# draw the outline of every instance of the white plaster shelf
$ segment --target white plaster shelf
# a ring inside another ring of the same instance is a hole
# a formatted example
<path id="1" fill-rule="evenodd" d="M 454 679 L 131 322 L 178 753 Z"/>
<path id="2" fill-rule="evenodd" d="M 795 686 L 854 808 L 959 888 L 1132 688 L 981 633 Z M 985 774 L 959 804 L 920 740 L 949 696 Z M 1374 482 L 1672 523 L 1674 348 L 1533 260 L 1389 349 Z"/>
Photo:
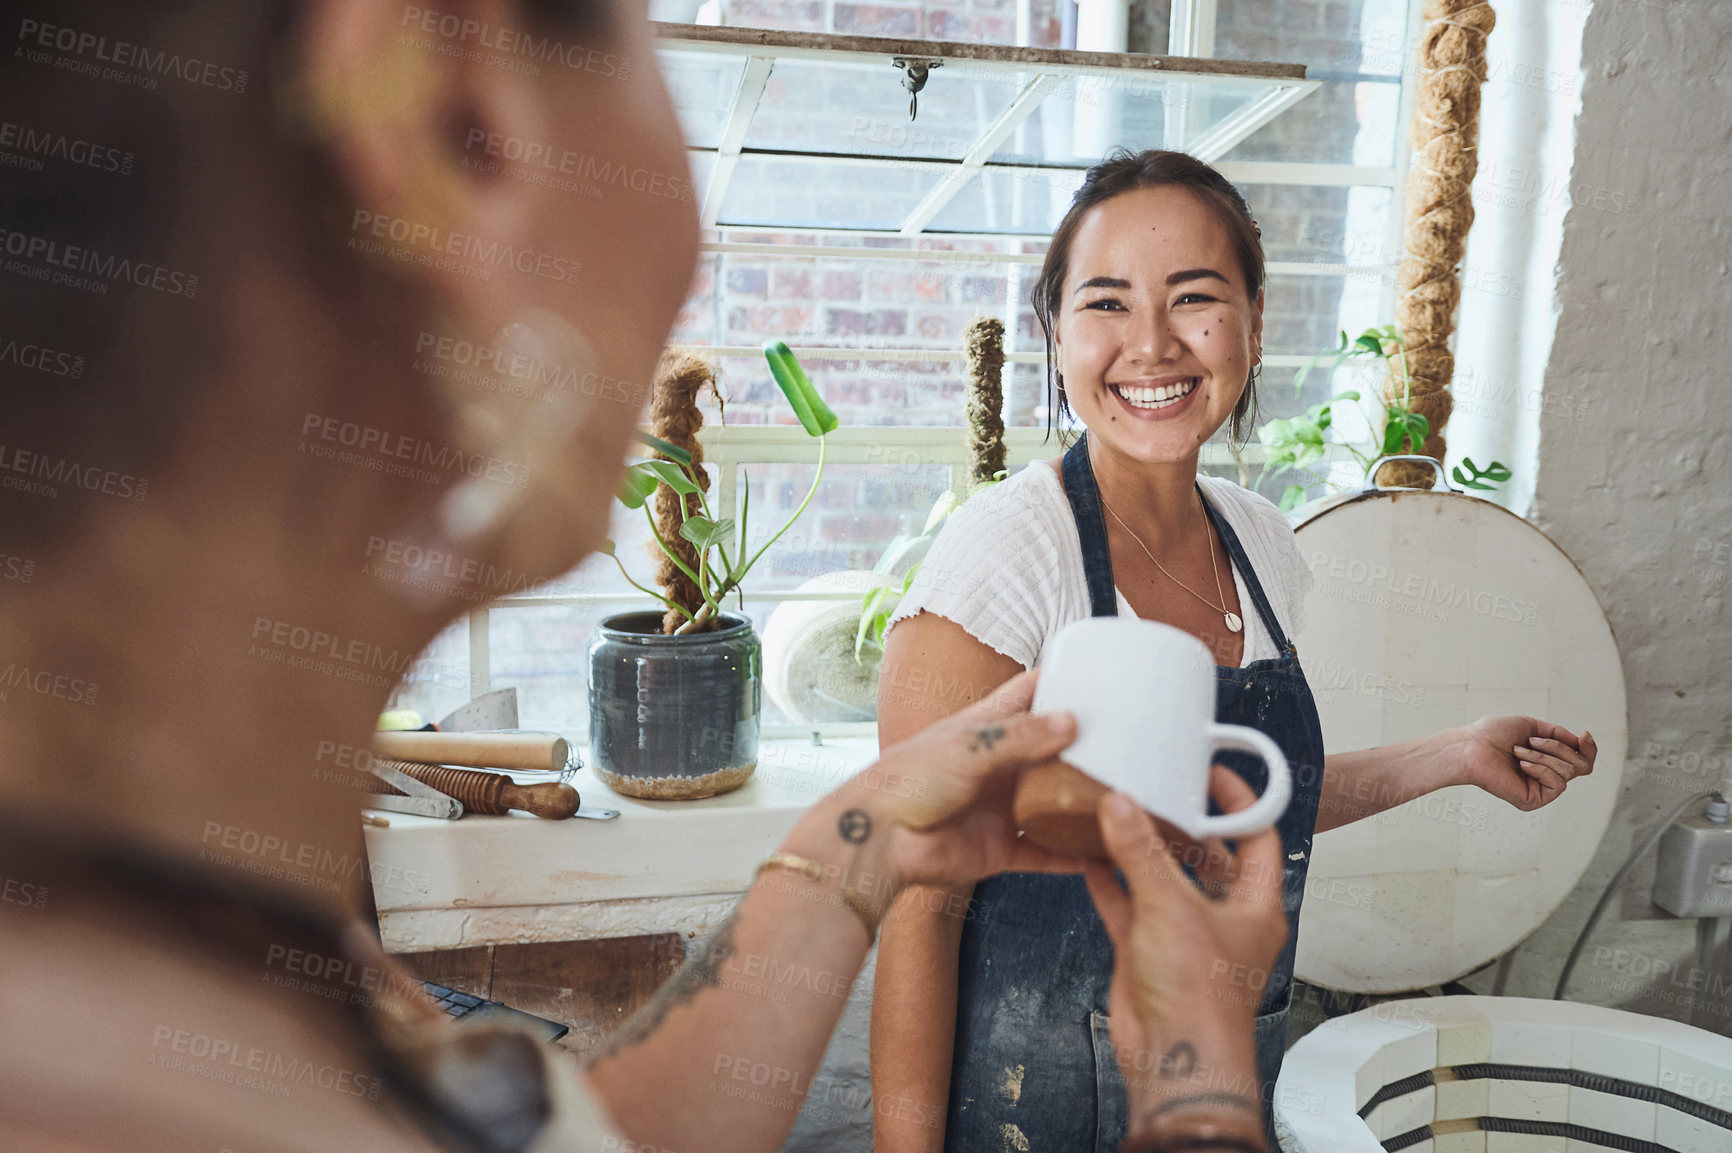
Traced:
<path id="1" fill-rule="evenodd" d="M 456 821 L 380 812 L 390 826 L 364 829 L 385 947 L 399 953 L 476 945 L 588 939 L 668 932 L 695 935 L 714 925 L 748 885 L 758 862 L 775 847 L 808 806 L 877 758 L 877 742 L 870 737 L 830 738 L 821 747 L 804 740 L 766 740 L 753 778 L 734 792 L 698 801 L 643 801 L 614 794 L 584 768 L 572 779 L 586 806 L 620 809 L 618 819 L 546 821 L 521 813 L 500 817 L 467 815 Z"/>

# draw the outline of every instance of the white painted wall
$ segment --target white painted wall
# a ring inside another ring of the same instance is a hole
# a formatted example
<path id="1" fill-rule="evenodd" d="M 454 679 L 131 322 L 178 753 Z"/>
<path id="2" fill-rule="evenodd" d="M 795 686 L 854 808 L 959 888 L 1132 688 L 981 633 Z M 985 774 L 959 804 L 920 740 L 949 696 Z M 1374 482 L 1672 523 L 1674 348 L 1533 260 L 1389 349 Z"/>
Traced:
<path id="1" fill-rule="evenodd" d="M 1532 519 L 1574 558 L 1599 596 L 1618 639 L 1629 695 L 1630 764 L 1625 794 L 1593 866 L 1572 898 L 1519 952 L 1507 992 L 1549 997 L 1562 959 L 1592 904 L 1639 834 L 1688 794 L 1722 785 L 1732 742 L 1732 619 L 1725 601 L 1732 579 L 1732 402 L 1727 377 L 1732 350 L 1732 106 L 1732 5 L 1716 0 L 1597 0 L 1582 35 L 1582 101 L 1556 281 L 1558 324 L 1547 365 Z M 1673 1017 L 1732 1034 L 1732 972 L 1724 949 L 1708 971 L 1695 967 L 1693 922 L 1677 922 L 1649 904 L 1652 861 L 1637 869 L 1591 940 L 1572 982 L 1570 997 Z"/>
<path id="2" fill-rule="evenodd" d="M 1477 173 L 1472 190 L 1475 215 L 1460 276 L 1463 287 L 1455 340 L 1455 411 L 1448 426 L 1450 464 L 1470 458 L 1483 468 L 1496 459 L 1515 470 L 1512 481 L 1486 496 L 1521 515 L 1530 513 L 1536 484 L 1540 417 L 1548 400 L 1559 410 L 1560 399 L 1547 396 L 1545 385 L 1558 309 L 1554 280 L 1567 211 L 1579 200 L 1584 208 L 1596 208 L 1596 189 L 1572 179 L 1582 85 L 1581 46 L 1588 5 L 1525 1 L 1497 4 L 1497 21 L 1487 45 L 1487 81 L 1482 91 Z M 1637 210 L 1622 197 L 1613 200 L 1601 193 L 1597 210 Z"/>

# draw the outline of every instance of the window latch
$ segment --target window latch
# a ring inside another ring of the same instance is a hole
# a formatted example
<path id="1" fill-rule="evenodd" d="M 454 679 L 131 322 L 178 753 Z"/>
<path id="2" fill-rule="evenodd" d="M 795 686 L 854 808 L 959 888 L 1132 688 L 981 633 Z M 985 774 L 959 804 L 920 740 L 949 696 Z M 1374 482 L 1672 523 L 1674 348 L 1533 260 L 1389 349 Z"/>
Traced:
<path id="1" fill-rule="evenodd" d="M 918 94 L 924 87 L 931 70 L 942 66 L 944 60 L 935 58 L 919 58 L 897 57 L 892 60 L 893 66 L 903 70 L 902 86 L 910 95 L 910 121 L 916 119 Z"/>

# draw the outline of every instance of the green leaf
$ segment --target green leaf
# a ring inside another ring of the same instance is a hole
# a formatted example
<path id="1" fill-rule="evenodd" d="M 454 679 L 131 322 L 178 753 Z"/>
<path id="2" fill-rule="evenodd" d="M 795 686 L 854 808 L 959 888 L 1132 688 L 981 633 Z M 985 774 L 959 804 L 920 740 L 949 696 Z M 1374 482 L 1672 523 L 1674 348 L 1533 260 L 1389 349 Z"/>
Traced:
<path id="1" fill-rule="evenodd" d="M 765 342 L 763 351 L 774 378 L 788 400 L 802 426 L 808 434 L 815 437 L 824 435 L 839 427 L 839 420 L 824 401 L 784 341 Z"/>
<path id="2" fill-rule="evenodd" d="M 1513 474 L 1507 466 L 1497 461 L 1492 462 L 1483 470 L 1469 458 L 1464 457 L 1463 462 L 1452 470 L 1452 477 L 1464 487 L 1480 490 L 1491 490 L 1498 484 L 1509 480 Z"/>
<path id="3" fill-rule="evenodd" d="M 619 500 L 629 508 L 634 509 L 641 508 L 658 487 L 659 482 L 656 476 L 641 463 L 628 466 L 624 474 L 618 496 Z"/>
<path id="4" fill-rule="evenodd" d="M 1458 465 L 1452 469 L 1452 478 L 1463 487 L 1480 490 L 1490 490 L 1492 486 L 1470 478 L 1463 473 L 1462 467 Z"/>
<path id="5" fill-rule="evenodd" d="M 744 576 L 750 564 L 748 557 L 748 521 L 750 494 L 749 474 L 742 464 L 741 469 L 741 504 L 735 567 L 728 575 L 728 583 L 736 586 Z"/>
<path id="6" fill-rule="evenodd" d="M 680 526 L 680 535 L 695 546 L 701 553 L 719 544 L 727 544 L 731 538 L 736 526 L 734 521 L 730 519 L 714 521 L 702 516 L 688 516 Z"/>
<path id="7" fill-rule="evenodd" d="M 650 434 L 640 432 L 639 437 L 643 443 L 679 464 L 688 467 L 693 466 L 693 458 L 687 450 Z"/>
<path id="8" fill-rule="evenodd" d="M 856 634 L 854 644 L 854 657 L 857 663 L 863 663 L 863 651 L 872 627 L 872 616 L 863 611 L 857 623 Z"/>
<path id="9" fill-rule="evenodd" d="M 783 358 L 780 350 L 788 347 L 782 342 L 766 342 L 762 348 L 773 378 L 789 403 L 799 422 L 808 434 L 814 436 L 822 435 L 821 425 L 811 407 L 797 377 Z"/>
<path id="10" fill-rule="evenodd" d="M 605 539 L 597 546 L 597 552 L 603 555 L 612 556 L 616 556 L 616 545 L 614 541 L 610 539 Z"/>
<path id="11" fill-rule="evenodd" d="M 1382 455 L 1397 455 L 1404 438 L 1405 426 L 1394 420 L 1389 420 L 1385 426 L 1382 448 Z"/>
<path id="12" fill-rule="evenodd" d="M 961 502 L 952 491 L 947 490 L 936 499 L 929 513 L 922 531 L 923 536 L 931 533 L 960 506 Z"/>
<path id="13" fill-rule="evenodd" d="M 666 485 L 675 492 L 682 495 L 694 494 L 701 491 L 687 473 L 671 461 L 649 460 L 634 466 L 648 471 L 661 483 Z"/>
<path id="14" fill-rule="evenodd" d="M 1306 486 L 1297 484 L 1291 484 L 1286 487 L 1279 503 L 1279 509 L 1283 512 L 1288 512 L 1304 502 L 1308 490 Z"/>
<path id="15" fill-rule="evenodd" d="M 886 545 L 872 569 L 873 573 L 888 574 L 893 571 L 896 565 L 924 536 L 904 532 L 898 534 Z"/>
<path id="16" fill-rule="evenodd" d="M 1429 433 L 1429 420 L 1421 414 L 1407 410 L 1396 404 L 1391 403 L 1386 406 L 1386 422 L 1383 441 L 1383 455 L 1391 455 L 1407 452 L 1418 453 Z M 1409 448 L 1403 448 L 1403 444 L 1411 444 Z"/>
<path id="17" fill-rule="evenodd" d="M 1384 355 L 1382 340 L 1376 330 L 1368 330 L 1355 340 L 1355 352 L 1362 351 L 1381 357 Z"/>
<path id="18" fill-rule="evenodd" d="M 890 587 L 880 585 L 868 590 L 862 601 L 861 615 L 857 628 L 855 642 L 855 658 L 859 661 L 865 644 L 869 641 L 881 647 L 885 627 L 900 598 Z"/>
<path id="19" fill-rule="evenodd" d="M 778 342 L 778 352 L 793 372 L 805 394 L 806 398 L 824 433 L 834 431 L 839 425 L 839 420 L 824 400 L 822 395 L 812 382 L 797 358 L 784 342 Z"/>

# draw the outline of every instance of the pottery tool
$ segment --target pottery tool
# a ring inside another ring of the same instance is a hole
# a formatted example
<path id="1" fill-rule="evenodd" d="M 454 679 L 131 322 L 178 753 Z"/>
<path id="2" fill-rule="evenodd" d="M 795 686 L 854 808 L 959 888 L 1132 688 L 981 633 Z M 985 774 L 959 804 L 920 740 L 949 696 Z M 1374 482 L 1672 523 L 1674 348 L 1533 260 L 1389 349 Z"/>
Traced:
<path id="1" fill-rule="evenodd" d="M 522 785 L 503 774 L 395 760 L 381 762 L 383 766 L 391 768 L 456 800 L 465 810 L 488 815 L 504 815 L 512 810 L 526 811 L 546 819 L 567 819 L 577 814 L 581 805 L 579 793 L 569 784 L 550 782 Z"/>
<path id="2" fill-rule="evenodd" d="M 519 728 L 519 716 L 515 686 L 491 691 L 473 699 L 449 713 L 437 723 L 437 730 L 444 732 L 457 732 L 503 730 L 515 730 Z"/>
<path id="3" fill-rule="evenodd" d="M 376 757 L 367 766 L 367 771 L 381 782 L 376 786 L 370 786 L 367 791 L 376 795 L 369 797 L 364 807 L 448 820 L 455 820 L 463 815 L 464 807 L 460 801 L 406 773 L 398 766 L 403 763 Z"/>
<path id="4" fill-rule="evenodd" d="M 437 731 L 382 731 L 375 734 L 373 774 L 403 795 L 379 794 L 369 806 L 449 819 L 460 817 L 466 809 L 489 815 L 501 815 L 515 808 L 549 819 L 579 818 L 605 821 L 619 817 L 619 810 L 582 806 L 578 793 L 566 782 L 581 764 L 566 741 L 554 733 L 519 730 L 516 688 L 507 686 L 475 698 L 440 719 Z M 499 769 L 520 773 L 553 774 L 558 780 L 520 783 L 503 773 L 476 770 Z"/>
<path id="5" fill-rule="evenodd" d="M 563 772 L 570 757 L 569 743 L 555 733 L 510 730 L 474 732 L 384 731 L 374 733 L 373 748 L 378 755 L 395 760 L 491 769 Z"/>

